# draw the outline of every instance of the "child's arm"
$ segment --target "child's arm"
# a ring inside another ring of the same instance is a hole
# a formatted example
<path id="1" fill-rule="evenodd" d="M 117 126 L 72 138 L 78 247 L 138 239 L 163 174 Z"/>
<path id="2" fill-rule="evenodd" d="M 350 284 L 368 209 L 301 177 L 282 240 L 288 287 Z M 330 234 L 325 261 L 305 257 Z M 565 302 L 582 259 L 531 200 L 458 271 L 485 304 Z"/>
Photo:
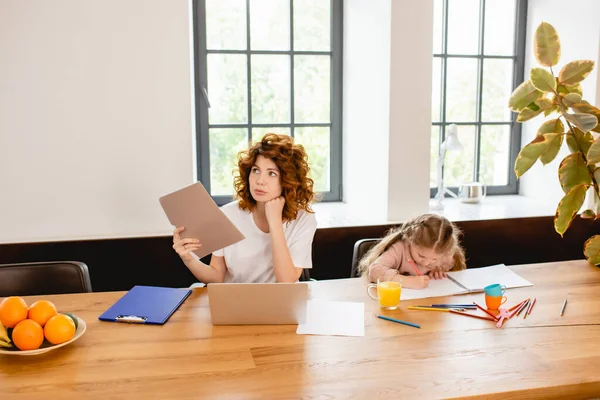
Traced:
<path id="1" fill-rule="evenodd" d="M 402 288 L 413 289 L 422 289 L 428 286 L 430 278 L 428 275 L 414 276 L 411 275 L 409 276 L 400 275 L 402 283 Z"/>
<path id="2" fill-rule="evenodd" d="M 403 248 L 402 244 L 396 243 L 383 252 L 372 264 L 368 266 L 367 274 L 370 281 L 374 283 L 378 280 L 383 281 L 402 281 L 402 276 L 398 274 L 403 254 Z"/>

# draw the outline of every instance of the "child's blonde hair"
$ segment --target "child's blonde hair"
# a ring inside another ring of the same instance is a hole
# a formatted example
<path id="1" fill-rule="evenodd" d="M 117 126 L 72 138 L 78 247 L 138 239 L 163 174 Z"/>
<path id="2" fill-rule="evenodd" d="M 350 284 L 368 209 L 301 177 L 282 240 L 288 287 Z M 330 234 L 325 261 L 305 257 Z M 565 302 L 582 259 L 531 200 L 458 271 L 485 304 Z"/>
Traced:
<path id="1" fill-rule="evenodd" d="M 429 249 L 432 249 L 439 253 L 453 253 L 454 265 L 452 271 L 462 270 L 466 268 L 466 264 L 464 252 L 459 242 L 459 235 L 461 230 L 444 217 L 434 214 L 424 214 L 406 222 L 402 225 L 391 229 L 381 241 L 370 249 L 367 253 L 360 261 L 358 267 L 358 271 L 360 275 L 366 273 L 370 265 L 395 243 L 400 240 L 408 244 L 412 244 Z"/>

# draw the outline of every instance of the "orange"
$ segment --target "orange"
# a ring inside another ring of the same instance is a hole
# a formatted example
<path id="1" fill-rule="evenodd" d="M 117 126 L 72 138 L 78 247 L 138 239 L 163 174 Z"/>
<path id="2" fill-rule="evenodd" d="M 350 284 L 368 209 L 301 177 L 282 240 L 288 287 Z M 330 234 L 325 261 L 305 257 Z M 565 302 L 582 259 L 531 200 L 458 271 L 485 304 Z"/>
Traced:
<path id="1" fill-rule="evenodd" d="M 0 321 L 5 327 L 9 328 L 13 328 L 20 322 L 27 319 L 28 312 L 28 308 L 26 302 L 20 297 L 14 296 L 3 299 L 0 305 Z"/>
<path id="2" fill-rule="evenodd" d="M 16 325 L 12 333 L 12 340 L 15 346 L 21 350 L 34 350 L 39 348 L 43 342 L 44 336 L 42 327 L 36 322 L 29 319 L 25 319 Z"/>
<path id="3" fill-rule="evenodd" d="M 37 322 L 40 326 L 44 327 L 48 320 L 55 315 L 57 315 L 57 311 L 55 305 L 51 302 L 47 300 L 39 300 L 32 304 L 29 310 L 28 314 L 28 318 L 33 320 Z"/>
<path id="4" fill-rule="evenodd" d="M 44 334 L 46 339 L 52 344 L 59 344 L 67 341 L 73 338 L 76 330 L 75 325 L 73 321 L 70 317 L 63 314 L 57 314 L 49 319 L 46 324 L 44 328 Z"/>

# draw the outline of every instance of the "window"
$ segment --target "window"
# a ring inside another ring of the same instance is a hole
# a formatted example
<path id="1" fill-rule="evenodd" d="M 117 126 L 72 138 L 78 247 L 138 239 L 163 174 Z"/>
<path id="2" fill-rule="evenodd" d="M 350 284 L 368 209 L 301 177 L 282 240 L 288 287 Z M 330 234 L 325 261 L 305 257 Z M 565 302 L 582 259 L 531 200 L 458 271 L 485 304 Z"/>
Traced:
<path id="1" fill-rule="evenodd" d="M 523 80 L 527 0 L 434 0 L 434 14 L 432 98 L 431 163 L 430 185 L 432 197 L 437 192 L 435 188 L 437 177 L 436 167 L 440 144 L 444 139 L 448 125 L 455 123 L 458 127 L 458 138 L 464 150 L 447 152 L 443 171 L 445 186 L 455 191 L 458 183 L 479 180 L 487 185 L 489 194 L 504 194 L 517 193 L 517 181 L 512 168 L 520 147 L 521 125 L 516 123 L 516 115 L 510 112 L 507 105 L 511 93 Z"/>
<path id="2" fill-rule="evenodd" d="M 233 172 L 237 164 L 236 154 L 269 131 L 290 135 L 307 150 L 316 192 L 321 192 L 324 200 L 341 200 L 341 102 L 342 0 L 196 0 L 194 4 L 196 71 L 196 95 L 198 176 L 219 205 L 231 201 L 233 190 Z"/>

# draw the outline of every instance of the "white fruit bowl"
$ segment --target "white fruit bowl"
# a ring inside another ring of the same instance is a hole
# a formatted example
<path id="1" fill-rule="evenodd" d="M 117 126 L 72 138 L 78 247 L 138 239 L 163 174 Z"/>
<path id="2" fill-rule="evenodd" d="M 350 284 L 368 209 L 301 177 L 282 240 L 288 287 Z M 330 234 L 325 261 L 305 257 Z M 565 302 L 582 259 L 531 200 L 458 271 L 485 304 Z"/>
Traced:
<path id="1" fill-rule="evenodd" d="M 59 348 L 69 344 L 75 341 L 81 337 L 86 330 L 86 322 L 77 316 L 78 322 L 78 326 L 76 331 L 74 337 L 67 341 L 63 343 L 57 345 L 53 345 L 49 343 L 45 340 L 41 347 L 39 349 L 22 351 L 13 345 L 13 348 L 0 348 L 0 354 L 12 355 L 21 356 L 28 356 L 42 354 Z"/>

